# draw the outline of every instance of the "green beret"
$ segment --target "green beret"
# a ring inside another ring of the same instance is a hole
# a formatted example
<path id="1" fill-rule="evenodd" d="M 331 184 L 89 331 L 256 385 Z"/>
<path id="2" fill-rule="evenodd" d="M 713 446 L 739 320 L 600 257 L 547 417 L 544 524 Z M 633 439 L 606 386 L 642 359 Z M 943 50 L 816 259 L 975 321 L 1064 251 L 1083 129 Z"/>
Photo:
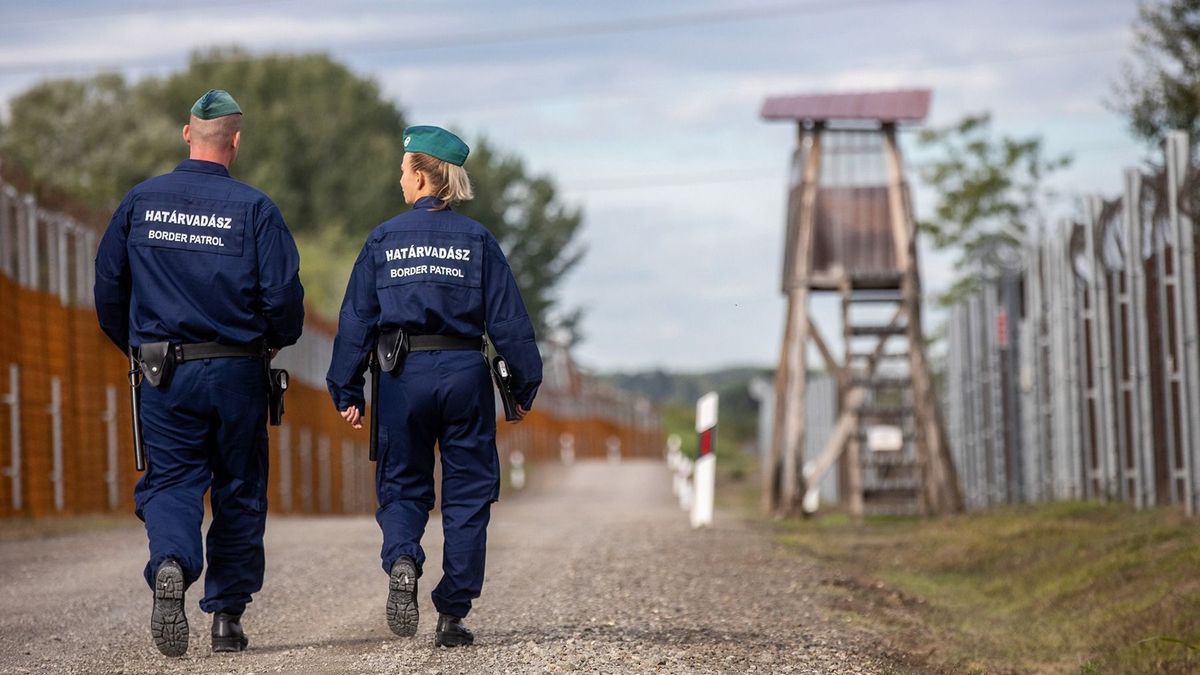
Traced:
<path id="1" fill-rule="evenodd" d="M 223 90 L 212 89 L 203 94 L 195 103 L 191 109 L 191 115 L 202 120 L 209 120 L 233 114 L 243 114 L 239 105 L 227 91 Z"/>
<path id="2" fill-rule="evenodd" d="M 433 126 L 412 126 L 404 130 L 403 144 L 405 152 L 417 152 L 427 154 L 457 166 L 462 166 L 466 160 L 469 153 L 469 148 L 462 140 L 452 133 L 441 128 Z"/>

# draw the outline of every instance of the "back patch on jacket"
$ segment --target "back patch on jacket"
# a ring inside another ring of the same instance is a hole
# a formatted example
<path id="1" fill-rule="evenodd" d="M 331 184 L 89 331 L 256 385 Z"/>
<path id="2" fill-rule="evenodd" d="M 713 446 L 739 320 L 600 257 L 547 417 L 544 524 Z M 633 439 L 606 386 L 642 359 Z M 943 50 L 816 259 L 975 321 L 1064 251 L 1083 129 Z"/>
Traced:
<path id="1" fill-rule="evenodd" d="M 132 210 L 129 241 L 132 246 L 181 249 L 194 252 L 236 256 L 243 254 L 243 237 L 246 226 L 246 208 L 240 204 L 231 204 L 227 201 L 188 197 L 151 195 L 137 200 Z"/>
<path id="2" fill-rule="evenodd" d="M 374 255 L 376 274 L 376 287 L 380 288 L 417 282 L 435 282 L 477 288 L 481 286 L 482 274 L 482 238 L 466 234 L 438 232 L 396 232 L 386 236 L 375 246 Z"/>

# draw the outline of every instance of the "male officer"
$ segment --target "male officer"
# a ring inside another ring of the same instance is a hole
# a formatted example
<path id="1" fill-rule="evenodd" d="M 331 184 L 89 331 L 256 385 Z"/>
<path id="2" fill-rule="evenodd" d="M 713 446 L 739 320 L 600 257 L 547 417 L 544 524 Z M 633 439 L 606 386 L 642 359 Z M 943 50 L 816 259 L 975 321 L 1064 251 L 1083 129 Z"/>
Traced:
<path id="1" fill-rule="evenodd" d="M 266 514 L 268 385 L 265 358 L 300 338 L 304 314 L 297 248 L 277 207 L 264 193 L 231 178 L 227 168 L 239 153 L 242 110 L 226 91 L 210 90 L 197 100 L 182 133 L 191 155 L 170 173 L 147 180 L 131 190 L 118 207 L 100 244 L 96 262 L 95 301 L 100 327 L 123 352 L 131 348 L 141 361 L 143 377 L 141 410 L 148 469 L 135 488 L 135 510 L 147 527 L 150 555 L 144 574 L 154 596 L 150 629 L 158 649 L 166 656 L 182 656 L 189 645 L 183 591 L 200 576 L 203 566 L 201 532 L 204 493 L 210 488 L 213 518 L 207 534 L 208 569 L 201 609 L 213 613 L 213 651 L 241 651 L 248 644 L 239 622 L 245 606 L 262 586 L 264 567 L 263 538 Z"/>
<path id="2" fill-rule="evenodd" d="M 364 375 L 368 356 L 376 341 L 403 329 L 409 354 L 395 369 L 382 375 L 379 400 L 372 402 L 379 419 L 377 479 L 378 521 L 383 532 L 382 563 L 390 576 L 387 615 L 390 628 L 400 636 L 413 636 L 417 628 L 417 583 L 426 556 L 419 543 L 434 503 L 434 444 L 438 444 L 442 465 L 443 577 L 431 596 L 440 615 L 434 641 L 441 646 L 471 645 L 474 635 L 461 623 L 482 589 L 490 504 L 498 498 L 499 470 L 495 438 L 495 401 L 487 362 L 480 352 L 485 331 L 510 366 L 518 416 L 523 417 L 532 404 L 543 375 L 531 322 L 508 264 L 494 236 L 482 225 L 449 209 L 450 204 L 472 198 L 471 184 L 462 166 L 470 150 L 459 138 L 441 128 L 424 126 L 405 129 L 401 184 L 405 201 L 414 207 L 374 228 L 355 264 L 343 303 L 327 382 L 335 405 L 349 423 L 361 429 Z"/>

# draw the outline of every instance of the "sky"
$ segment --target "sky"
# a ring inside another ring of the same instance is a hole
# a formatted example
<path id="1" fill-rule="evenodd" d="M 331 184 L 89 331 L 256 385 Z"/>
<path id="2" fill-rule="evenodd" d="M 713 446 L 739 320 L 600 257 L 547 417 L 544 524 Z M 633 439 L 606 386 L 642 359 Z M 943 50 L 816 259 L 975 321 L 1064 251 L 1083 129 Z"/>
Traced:
<path id="1" fill-rule="evenodd" d="M 1070 153 L 1075 161 L 1054 183 L 1066 195 L 1117 194 L 1123 168 L 1138 165 L 1146 150 L 1129 135 L 1124 120 L 1106 105 L 1132 44 L 1133 0 L 699 0 L 687 3 L 656 0 L 589 2 L 464 0 L 450 4 L 368 0 L 213 0 L 203 3 L 44 0 L 0 5 L 0 103 L 46 77 L 75 77 L 113 69 L 135 79 L 181 69 L 194 49 L 237 44 L 253 52 L 326 52 L 378 83 L 412 123 L 448 126 L 522 156 L 531 171 L 553 177 L 566 204 L 581 208 L 585 218 L 579 239 L 588 254 L 561 287 L 561 303 L 586 311 L 577 359 L 600 371 L 656 368 L 696 371 L 737 364 L 771 366 L 778 358 L 785 306 L 779 290 L 786 186 L 795 127 L 759 118 L 761 103 L 769 95 L 930 88 L 934 97 L 927 126 L 947 125 L 967 114 L 990 111 L 997 134 L 1042 136 L 1049 154 Z M 950 285 L 952 256 L 922 248 L 922 283 L 931 296 Z M 911 173 L 918 216 L 931 210 L 935 197 Z M 907 130 L 901 140 L 911 166 L 930 160 Z M 835 321 L 835 304 L 824 298 L 812 306 L 818 322 Z M 933 310 L 925 316 L 931 328 L 941 317 Z"/>

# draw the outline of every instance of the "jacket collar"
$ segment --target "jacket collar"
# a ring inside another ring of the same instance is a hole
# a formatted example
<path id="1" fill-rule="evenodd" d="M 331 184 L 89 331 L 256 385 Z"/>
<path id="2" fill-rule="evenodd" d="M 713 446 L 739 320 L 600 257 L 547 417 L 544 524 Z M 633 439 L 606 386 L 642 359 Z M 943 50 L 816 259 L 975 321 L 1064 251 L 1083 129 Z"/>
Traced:
<path id="1" fill-rule="evenodd" d="M 175 171 L 184 171 L 211 174 L 229 177 L 228 169 L 224 165 L 209 161 L 188 159 L 183 161 L 176 167 Z"/>
<path id="2" fill-rule="evenodd" d="M 449 210 L 449 207 L 441 200 L 433 196 L 425 196 L 418 199 L 413 205 L 413 210 Z"/>

